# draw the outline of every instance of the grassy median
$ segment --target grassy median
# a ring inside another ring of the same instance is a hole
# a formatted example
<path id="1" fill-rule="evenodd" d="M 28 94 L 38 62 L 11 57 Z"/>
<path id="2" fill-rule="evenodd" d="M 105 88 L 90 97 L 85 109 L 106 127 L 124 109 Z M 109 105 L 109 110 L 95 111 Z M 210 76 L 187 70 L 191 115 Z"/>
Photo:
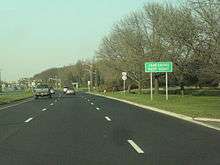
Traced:
<path id="1" fill-rule="evenodd" d="M 165 95 L 160 95 L 154 96 L 154 100 L 152 102 L 150 99 L 150 95 L 146 94 L 130 94 L 126 93 L 126 94 L 120 92 L 110 93 L 110 92 L 105 95 L 110 96 L 117 98 L 126 100 L 145 105 L 154 107 L 173 112 L 180 114 L 182 114 L 193 117 L 203 117 L 216 118 L 220 118 L 220 97 L 216 96 L 194 96 L 188 95 L 181 97 L 183 96 L 174 95 L 170 95 L 168 101 L 165 100 Z"/>
<path id="2" fill-rule="evenodd" d="M 33 95 L 31 91 L 15 91 L 17 92 L 13 92 L 1 93 L 0 96 L 0 105 L 3 104 L 5 104 L 21 100 L 31 97 Z"/>

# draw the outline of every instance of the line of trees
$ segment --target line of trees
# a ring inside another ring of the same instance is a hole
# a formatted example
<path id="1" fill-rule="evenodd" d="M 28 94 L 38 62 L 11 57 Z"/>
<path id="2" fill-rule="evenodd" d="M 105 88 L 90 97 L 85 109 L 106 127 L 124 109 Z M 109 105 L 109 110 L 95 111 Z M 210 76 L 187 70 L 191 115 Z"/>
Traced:
<path id="1" fill-rule="evenodd" d="M 68 83 L 77 81 L 81 84 L 86 85 L 88 80 L 92 80 L 93 85 L 101 89 L 117 90 L 122 88 L 121 72 L 128 72 L 128 89 L 138 88 L 140 93 L 143 88 L 148 87 L 149 75 L 144 72 L 144 62 L 153 61 L 172 61 L 174 65 L 174 71 L 170 76 L 170 84 L 176 86 L 216 86 L 220 81 L 220 0 L 189 0 L 180 5 L 174 6 L 170 4 L 148 3 L 140 10 L 129 14 L 114 25 L 110 33 L 105 36 L 96 52 L 96 56 L 94 60 L 84 61 L 79 61 L 74 65 L 57 69 L 51 69 L 35 76 L 35 78 L 48 79 L 48 76 L 56 76 L 62 79 L 63 83 Z M 164 74 L 158 73 L 154 75 L 154 84 L 156 93 L 160 85 L 164 85 Z M 93 75 L 91 79 L 91 74 Z"/>

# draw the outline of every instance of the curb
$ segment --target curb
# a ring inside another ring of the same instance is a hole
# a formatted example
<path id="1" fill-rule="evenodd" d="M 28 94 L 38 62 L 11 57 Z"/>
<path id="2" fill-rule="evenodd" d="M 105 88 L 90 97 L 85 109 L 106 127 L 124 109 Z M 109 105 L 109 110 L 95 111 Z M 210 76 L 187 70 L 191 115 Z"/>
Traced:
<path id="1" fill-rule="evenodd" d="M 192 118 L 197 121 L 211 122 L 220 122 L 220 119 L 208 118 Z"/>
<path id="2" fill-rule="evenodd" d="M 110 96 L 106 96 L 101 94 L 90 93 L 86 92 L 89 94 L 95 95 L 111 99 L 119 101 L 130 104 L 130 105 L 134 105 L 138 107 L 145 108 L 143 109 L 149 110 L 163 114 L 173 117 L 183 120 L 199 125 L 209 128 L 219 131 L 220 131 L 220 128 L 218 127 L 213 126 L 208 124 L 203 123 L 199 121 L 196 121 L 196 118 L 193 118 L 185 115 L 179 114 L 176 113 L 163 110 L 162 110 L 158 108 L 148 106 L 136 103 L 122 99 L 115 98 Z"/>

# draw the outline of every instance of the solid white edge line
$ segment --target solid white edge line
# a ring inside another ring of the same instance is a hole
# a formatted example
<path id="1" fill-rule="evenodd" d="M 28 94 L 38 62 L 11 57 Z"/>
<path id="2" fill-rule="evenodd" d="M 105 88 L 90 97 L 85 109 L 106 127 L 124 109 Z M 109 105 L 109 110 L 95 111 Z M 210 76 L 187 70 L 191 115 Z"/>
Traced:
<path id="1" fill-rule="evenodd" d="M 197 117 L 199 118 L 194 118 L 192 119 L 200 121 L 213 122 L 220 122 L 220 119 L 208 118 L 203 118 Z"/>
<path id="2" fill-rule="evenodd" d="M 46 111 L 48 109 L 45 108 L 43 109 L 42 110 L 42 111 Z"/>
<path id="3" fill-rule="evenodd" d="M 109 96 L 107 96 L 99 94 L 89 93 L 90 94 L 103 97 L 108 98 L 110 99 L 119 101 L 132 105 L 143 108 L 144 109 L 157 112 L 163 114 L 173 117 L 193 123 L 198 125 L 203 126 L 207 128 L 210 128 L 215 130 L 220 131 L 220 128 L 212 125 L 203 123 L 199 121 L 194 120 L 193 118 L 185 115 L 179 114 L 172 112 L 171 112 L 157 108 L 144 105 L 140 104 L 125 100 L 116 98 Z"/>
<path id="4" fill-rule="evenodd" d="M 30 118 L 25 121 L 26 123 L 30 122 L 33 118 Z"/>
<path id="5" fill-rule="evenodd" d="M 137 152 L 140 154 L 143 154 L 145 152 L 132 140 L 127 140 L 127 141 L 136 151 Z"/>
<path id="6" fill-rule="evenodd" d="M 111 121 L 111 119 L 107 116 L 105 116 L 105 118 L 107 121 Z"/>
<path id="7" fill-rule="evenodd" d="M 9 108 L 23 104 L 29 102 L 33 100 L 34 99 L 30 99 L 28 100 L 22 101 L 15 104 L 14 104 L 0 108 L 0 110 L 8 109 Z M 3 106 L 4 106 L 4 105 L 3 104 Z"/>

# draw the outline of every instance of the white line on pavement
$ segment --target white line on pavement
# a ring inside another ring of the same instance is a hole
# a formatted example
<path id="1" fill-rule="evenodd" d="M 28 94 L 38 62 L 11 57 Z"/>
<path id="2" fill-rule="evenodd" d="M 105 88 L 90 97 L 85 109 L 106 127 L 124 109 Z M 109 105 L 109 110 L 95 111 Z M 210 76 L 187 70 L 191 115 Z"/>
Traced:
<path id="1" fill-rule="evenodd" d="M 30 118 L 25 121 L 26 123 L 30 122 L 33 118 Z"/>
<path id="2" fill-rule="evenodd" d="M 206 121 L 209 122 L 207 121 L 212 122 L 220 122 L 220 119 L 208 118 L 193 118 L 195 120 L 202 121 Z"/>
<path id="3" fill-rule="evenodd" d="M 20 105 L 21 104 L 22 104 L 32 101 L 34 99 L 29 99 L 31 100 L 26 100 L 15 104 L 4 107 L 0 108 L 0 110 L 6 109 L 9 108 Z"/>
<path id="4" fill-rule="evenodd" d="M 137 152 L 140 154 L 143 154 L 145 152 L 132 140 L 127 140 L 127 141 L 136 151 Z"/>
<path id="5" fill-rule="evenodd" d="M 105 118 L 107 121 L 111 121 L 111 119 L 107 116 L 105 116 Z"/>
<path id="6" fill-rule="evenodd" d="M 46 111 L 48 109 L 45 108 L 43 109 L 42 110 L 42 111 Z"/>
<path id="7" fill-rule="evenodd" d="M 52 103 L 49 105 L 53 106 L 55 104 Z"/>
<path id="8" fill-rule="evenodd" d="M 96 110 L 100 110 L 101 109 L 97 107 Z"/>

